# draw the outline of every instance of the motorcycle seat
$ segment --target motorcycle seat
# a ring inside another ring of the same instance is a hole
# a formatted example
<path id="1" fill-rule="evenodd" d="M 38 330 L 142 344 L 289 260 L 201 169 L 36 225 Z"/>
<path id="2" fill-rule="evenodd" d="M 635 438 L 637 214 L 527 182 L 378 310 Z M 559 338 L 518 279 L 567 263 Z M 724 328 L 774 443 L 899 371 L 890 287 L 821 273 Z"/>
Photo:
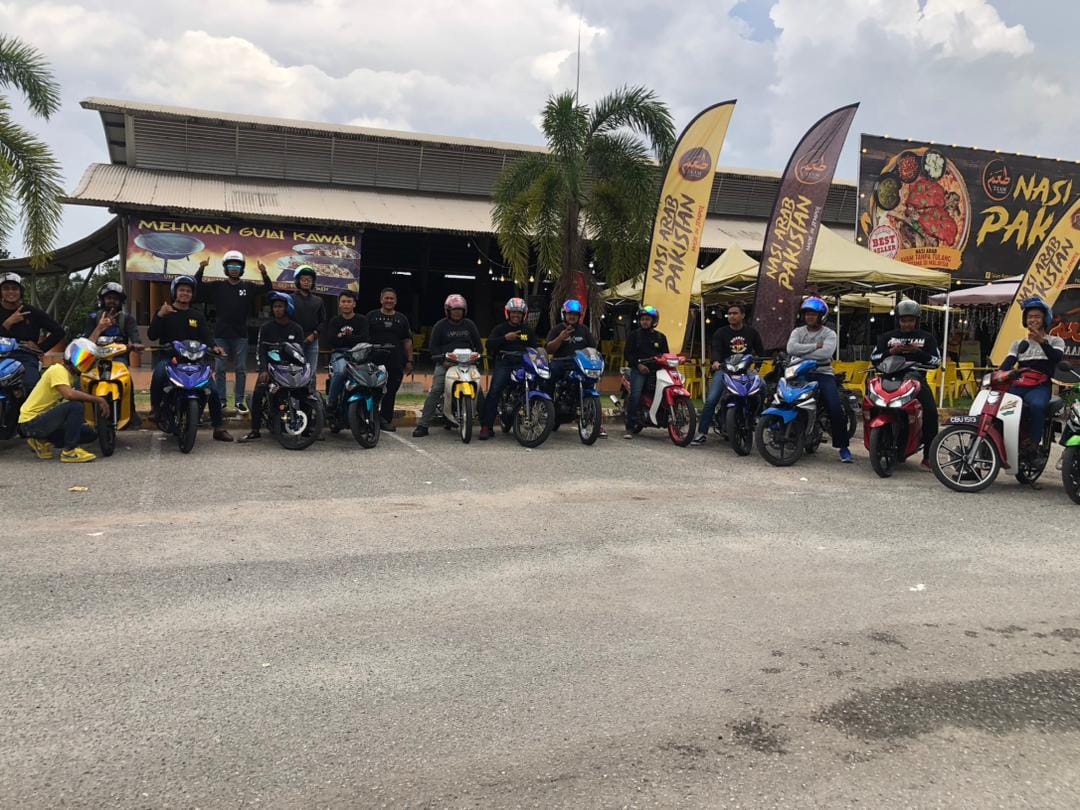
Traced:
<path id="1" fill-rule="evenodd" d="M 1053 395 L 1048 402 L 1047 410 L 1047 414 L 1051 416 L 1056 414 L 1062 410 L 1064 404 L 1062 398 Z"/>

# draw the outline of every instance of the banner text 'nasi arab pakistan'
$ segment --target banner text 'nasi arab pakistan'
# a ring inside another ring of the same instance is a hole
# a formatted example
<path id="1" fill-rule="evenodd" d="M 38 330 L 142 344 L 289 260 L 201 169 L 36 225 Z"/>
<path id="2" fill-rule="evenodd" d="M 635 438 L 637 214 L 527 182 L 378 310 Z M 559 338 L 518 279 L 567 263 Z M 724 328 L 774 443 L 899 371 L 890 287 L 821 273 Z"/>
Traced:
<path id="1" fill-rule="evenodd" d="M 765 238 L 754 303 L 753 324 L 761 336 L 764 348 L 770 350 L 785 346 L 796 317 L 809 271 L 824 208 L 840 153 L 858 106 L 857 102 L 833 111 L 821 119 L 808 131 L 794 151 L 784 172 Z"/>
<path id="2" fill-rule="evenodd" d="M 651 241 L 650 254 L 644 285 L 642 304 L 655 306 L 659 310 L 673 349 L 679 351 L 685 336 L 692 289 L 695 278 L 701 238 L 719 156 L 736 101 L 731 100 L 706 108 L 686 127 L 678 141 L 667 166 Z"/>
<path id="3" fill-rule="evenodd" d="M 1022 322 L 1021 302 L 1026 298 L 1039 296 L 1053 308 L 1058 304 L 1053 325 L 1049 331 L 1066 339 L 1066 353 L 1075 357 L 1070 334 L 1062 329 L 1070 324 L 1074 313 L 1075 300 L 1061 308 L 1059 299 L 1080 259 L 1080 198 L 1077 198 L 1044 240 L 1026 272 L 1003 322 L 992 351 L 992 363 L 997 366 L 1003 362 L 1012 343 L 1027 337 L 1027 329 Z"/>

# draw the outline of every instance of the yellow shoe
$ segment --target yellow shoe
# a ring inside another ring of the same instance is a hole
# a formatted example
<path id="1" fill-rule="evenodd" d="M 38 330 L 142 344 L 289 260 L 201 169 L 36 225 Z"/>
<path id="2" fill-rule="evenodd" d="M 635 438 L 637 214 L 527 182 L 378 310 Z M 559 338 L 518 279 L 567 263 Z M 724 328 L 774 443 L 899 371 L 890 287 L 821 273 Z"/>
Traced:
<path id="1" fill-rule="evenodd" d="M 33 438 L 29 438 L 27 441 L 29 445 L 34 451 L 39 459 L 48 460 L 55 459 L 54 446 L 49 442 Z"/>
<path id="2" fill-rule="evenodd" d="M 74 463 L 89 462 L 97 459 L 95 455 L 78 447 L 72 450 L 65 450 L 60 453 L 60 462 Z"/>

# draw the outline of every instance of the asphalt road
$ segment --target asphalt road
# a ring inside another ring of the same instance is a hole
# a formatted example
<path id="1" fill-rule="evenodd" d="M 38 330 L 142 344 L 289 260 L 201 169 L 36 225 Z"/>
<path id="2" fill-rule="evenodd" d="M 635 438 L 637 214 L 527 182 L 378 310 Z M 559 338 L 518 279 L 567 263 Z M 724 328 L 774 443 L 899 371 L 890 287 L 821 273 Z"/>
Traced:
<path id="1" fill-rule="evenodd" d="M 657 430 L 584 448 L 565 429 L 539 450 L 525 452 L 508 437 L 464 447 L 448 432 L 413 441 L 404 430 L 365 452 L 343 434 L 297 454 L 272 445 L 220 445 L 203 433 L 190 457 L 148 432 L 122 436 L 116 457 L 82 466 L 40 462 L 18 444 L 0 445 L 4 513 L 0 557 L 0 807 L 472 807 L 1077 807 L 1080 803 L 1080 516 L 1051 470 L 1042 492 L 1003 479 L 984 495 L 953 495 L 911 465 L 886 482 L 874 478 L 863 454 L 853 466 L 839 465 L 830 450 L 783 471 L 733 455 L 725 444 L 679 451 Z"/>

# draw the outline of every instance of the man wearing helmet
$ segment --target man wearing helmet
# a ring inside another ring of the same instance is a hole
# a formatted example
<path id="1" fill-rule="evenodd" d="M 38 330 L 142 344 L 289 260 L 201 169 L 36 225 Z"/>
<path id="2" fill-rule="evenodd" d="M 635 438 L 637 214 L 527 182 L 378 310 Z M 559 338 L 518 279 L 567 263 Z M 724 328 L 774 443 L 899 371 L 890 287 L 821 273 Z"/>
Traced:
<path id="1" fill-rule="evenodd" d="M 78 446 L 96 440 L 96 432 L 85 424 L 83 403 L 94 403 L 104 417 L 110 416 L 110 404 L 103 398 L 83 392 L 76 387 L 80 374 L 87 372 L 97 363 L 95 343 L 98 333 L 94 332 L 90 338 L 79 338 L 69 344 L 64 353 L 64 361 L 48 367 L 21 407 L 19 417 L 20 430 L 39 459 L 50 460 L 55 457 L 54 446 L 61 445 L 60 461 L 67 463 L 89 462 L 95 459 L 95 455 Z"/>
<path id="2" fill-rule="evenodd" d="M 111 342 L 125 344 L 133 351 L 140 351 L 144 348 L 139 342 L 138 328 L 134 317 L 123 310 L 126 297 L 122 285 L 111 280 L 100 287 L 97 294 L 98 309 L 87 315 L 82 335 L 86 338 L 95 333 L 102 337 L 110 338 Z M 127 427 L 131 429 L 138 429 L 141 425 L 141 420 L 135 408 L 134 393 L 134 386 L 129 386 L 129 403 L 132 416 Z M 130 366 L 130 352 L 116 356 L 116 360 Z"/>
<path id="3" fill-rule="evenodd" d="M 197 284 L 197 300 L 208 303 L 215 309 L 216 317 L 213 333 L 215 345 L 224 351 L 216 360 L 215 386 L 223 406 L 227 400 L 227 366 L 231 360 L 234 373 L 234 398 L 237 411 L 242 414 L 248 410 L 245 399 L 248 340 L 247 324 L 255 297 L 259 292 L 270 293 L 273 288 L 266 268 L 260 260 L 257 265 L 263 280 L 260 285 L 242 280 L 246 264 L 245 256 L 238 250 L 229 250 L 224 255 L 222 261 L 226 279 L 221 282 L 203 283 L 203 274 L 209 263 L 209 258 L 202 259 L 194 277 Z"/>
<path id="4" fill-rule="evenodd" d="M 632 439 L 639 427 L 636 420 L 640 414 L 640 403 L 642 394 L 648 381 L 656 372 L 654 358 L 669 352 L 667 337 L 657 329 L 660 317 L 659 309 L 650 305 L 644 305 L 638 308 L 637 317 L 638 328 L 629 334 L 624 349 L 624 358 L 630 370 L 630 392 L 627 402 L 625 417 L 626 431 L 623 438 Z"/>
<path id="5" fill-rule="evenodd" d="M 716 330 L 711 340 L 712 358 L 711 368 L 714 373 L 707 397 L 698 423 L 697 434 L 691 444 L 695 446 L 704 445 L 717 407 L 724 392 L 724 374 L 717 373 L 722 365 L 731 356 L 748 354 L 758 357 L 764 355 L 764 348 L 759 334 L 753 327 L 745 324 L 746 309 L 742 304 L 734 303 L 727 307 L 727 324 Z"/>
<path id="6" fill-rule="evenodd" d="M 910 299 L 904 299 L 897 304 L 895 310 L 898 328 L 879 336 L 875 349 L 869 358 L 875 366 L 890 355 L 901 355 L 912 361 L 931 368 L 937 368 L 941 362 L 940 348 L 933 334 L 918 327 L 921 308 L 918 303 Z M 917 398 L 923 408 L 923 453 L 922 468 L 930 471 L 929 454 L 930 446 L 939 428 L 937 407 L 933 392 L 927 383 L 924 373 L 920 373 L 921 386 Z"/>
<path id="7" fill-rule="evenodd" d="M 172 359 L 172 345 L 174 341 L 196 340 L 208 346 L 213 346 L 213 339 L 208 325 L 201 311 L 192 306 L 197 285 L 193 277 L 184 275 L 174 278 L 170 285 L 171 302 L 163 303 L 149 325 L 148 337 L 161 345 L 151 382 L 151 420 L 157 422 L 159 418 L 160 405 L 168 379 L 168 365 Z M 215 387 L 208 391 L 208 403 L 213 429 L 213 438 L 218 441 L 230 442 L 234 439 L 223 427 L 222 402 Z M 222 356 L 225 350 L 215 345 L 211 350 L 216 356 Z"/>
<path id="8" fill-rule="evenodd" d="M 385 393 L 381 402 L 381 429 L 392 432 L 396 430 L 392 423 L 397 393 L 406 374 L 411 374 L 413 369 L 413 346 L 411 326 L 407 317 L 396 310 L 397 296 L 395 289 L 385 287 L 380 293 L 380 308 L 370 311 L 367 316 L 372 343 L 376 345 L 391 345 L 395 346 L 387 365 L 388 376 Z"/>
<path id="9" fill-rule="evenodd" d="M 1037 372 L 1033 379 L 1022 385 L 1019 381 L 1008 392 L 1021 398 L 1024 404 L 1023 412 L 1027 421 L 1028 435 L 1023 438 L 1022 449 L 1028 452 L 1042 441 L 1045 424 L 1046 413 L 1052 391 L 1052 379 L 1057 365 L 1064 357 L 1065 343 L 1063 338 L 1048 334 L 1054 318 L 1051 308 L 1042 298 L 1036 296 L 1024 299 L 1021 303 L 1023 324 L 1028 331 L 1025 338 L 1013 342 L 1006 357 L 1001 366 L 1001 370 L 1007 371 L 1017 367 Z M 1027 343 L 1027 347 L 1021 348 L 1023 342 Z"/>
<path id="10" fill-rule="evenodd" d="M 549 393 L 553 393 L 557 382 L 565 377 L 573 367 L 574 355 L 577 350 L 588 348 L 596 348 L 596 341 L 591 332 L 582 322 L 584 308 L 581 302 L 575 299 L 566 300 L 561 308 L 562 322 L 553 326 L 547 337 L 546 348 L 550 358 L 550 369 L 551 375 L 545 386 Z"/>
<path id="11" fill-rule="evenodd" d="M 244 443 L 260 439 L 264 399 L 270 379 L 268 369 L 270 344 L 294 343 L 303 347 L 306 330 L 294 320 L 295 306 L 293 296 L 275 291 L 270 294 L 269 299 L 272 318 L 259 329 L 257 348 L 258 376 L 252 398 L 251 417 L 251 431 L 239 440 Z"/>
<path id="12" fill-rule="evenodd" d="M 790 334 L 786 349 L 792 359 L 818 361 L 817 371 L 808 375 L 808 379 L 818 382 L 818 389 L 829 417 L 833 446 L 838 449 L 839 459 L 844 463 L 851 463 L 853 459 L 849 448 L 848 421 L 839 393 L 831 363 L 837 347 L 838 337 L 824 322 L 828 312 L 828 307 L 824 300 L 815 295 L 803 300 L 800 311 L 804 319 L 804 324 L 795 328 Z"/>
<path id="13" fill-rule="evenodd" d="M 467 303 L 465 298 L 458 294 L 450 294 L 444 302 L 445 317 L 436 323 L 432 330 L 430 338 L 430 350 L 434 366 L 431 388 L 425 401 L 420 419 L 412 435 L 417 438 L 426 436 L 437 405 L 443 398 L 445 391 L 445 377 L 447 369 L 453 363 L 444 357 L 447 353 L 456 349 L 470 348 L 480 354 L 483 350 L 482 340 L 477 326 L 471 319 L 467 318 Z"/>
<path id="14" fill-rule="evenodd" d="M 295 280 L 296 292 L 292 294 L 293 308 L 292 319 L 304 329 L 305 335 L 303 343 L 305 358 L 314 370 L 318 369 L 319 334 L 327 320 L 324 301 L 314 290 L 317 278 L 315 270 L 310 265 L 302 265 L 295 270 Z M 312 374 L 311 389 L 313 392 L 316 386 L 316 375 Z"/>
<path id="15" fill-rule="evenodd" d="M 492 373 L 484 403 L 479 440 L 486 440 L 493 437 L 493 427 L 497 413 L 500 395 L 510 382 L 511 373 L 519 364 L 519 358 L 526 348 L 536 348 L 538 344 L 537 337 L 526 321 L 528 306 L 522 298 L 515 297 L 508 300 L 504 307 L 505 321 L 494 328 L 487 340 L 487 350 L 492 366 Z"/>
<path id="16" fill-rule="evenodd" d="M 335 409 L 342 394 L 346 382 L 347 366 L 346 352 L 358 344 L 369 342 L 369 327 L 366 317 L 356 312 L 357 294 L 350 290 L 342 290 L 338 297 L 338 314 L 329 321 L 326 330 L 326 338 L 331 351 L 330 365 L 331 379 L 329 398 L 331 412 Z"/>
<path id="17" fill-rule="evenodd" d="M 23 302 L 24 291 L 21 277 L 14 273 L 0 273 L 0 337 L 13 338 L 19 342 L 19 348 L 8 356 L 24 366 L 24 384 L 28 390 L 33 388 L 40 377 L 40 356 L 49 351 L 64 339 L 65 332 L 62 326 L 42 310 Z"/>

